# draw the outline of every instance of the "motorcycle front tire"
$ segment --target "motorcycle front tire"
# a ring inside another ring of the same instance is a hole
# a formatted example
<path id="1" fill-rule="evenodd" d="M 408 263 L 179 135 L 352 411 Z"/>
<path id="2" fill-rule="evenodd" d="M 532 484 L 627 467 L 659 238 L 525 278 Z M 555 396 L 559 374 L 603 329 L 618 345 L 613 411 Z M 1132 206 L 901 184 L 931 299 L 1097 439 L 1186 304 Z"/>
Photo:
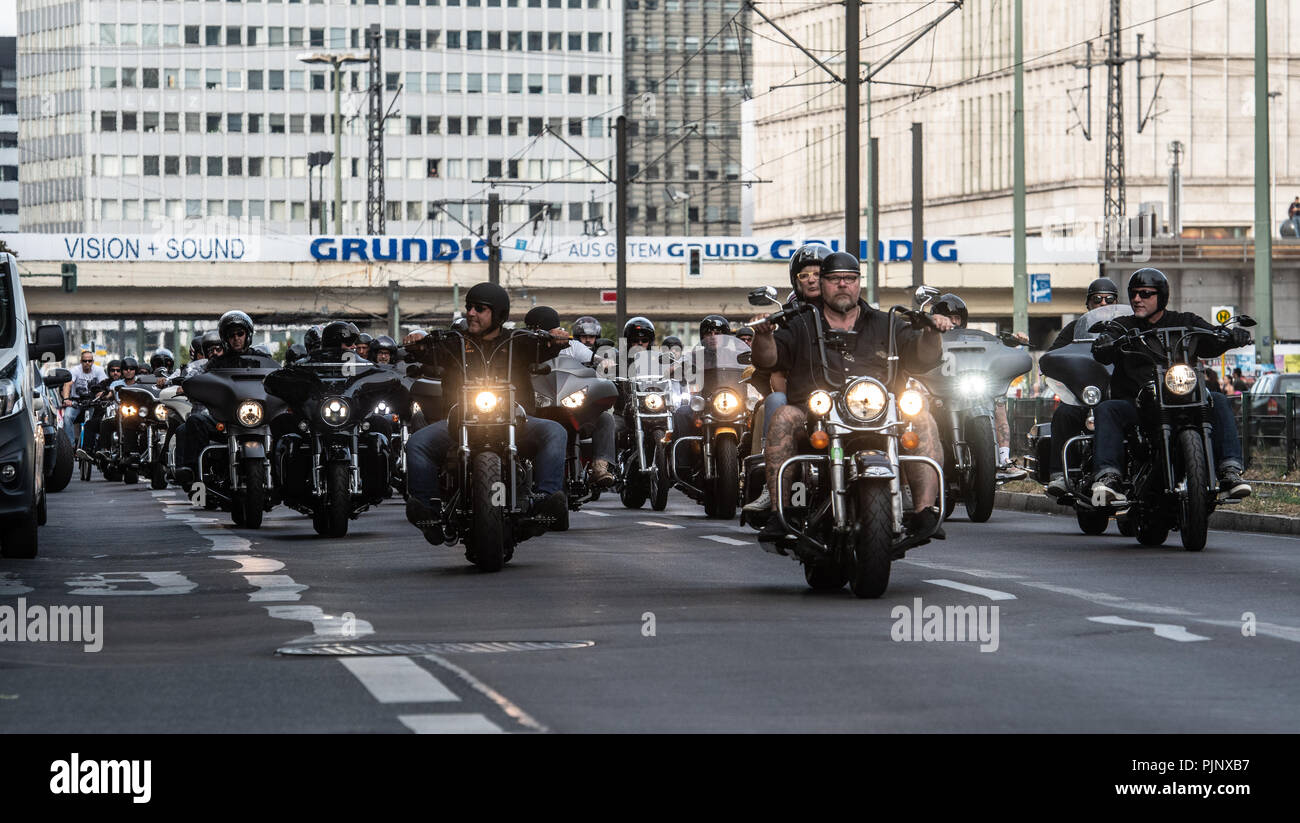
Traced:
<path id="1" fill-rule="evenodd" d="M 962 497 L 969 519 L 973 522 L 982 523 L 989 519 L 993 510 L 996 489 L 997 447 L 991 419 L 983 416 L 968 421 L 966 433 L 971 464 L 966 485 L 962 490 Z"/>
<path id="2" fill-rule="evenodd" d="M 485 572 L 498 572 L 504 567 L 506 553 L 506 528 L 504 508 L 494 504 L 494 498 L 502 477 L 501 457 L 493 452 L 482 452 L 474 455 L 471 474 L 472 490 L 472 523 L 470 532 L 466 537 L 467 548 L 473 564 Z"/>

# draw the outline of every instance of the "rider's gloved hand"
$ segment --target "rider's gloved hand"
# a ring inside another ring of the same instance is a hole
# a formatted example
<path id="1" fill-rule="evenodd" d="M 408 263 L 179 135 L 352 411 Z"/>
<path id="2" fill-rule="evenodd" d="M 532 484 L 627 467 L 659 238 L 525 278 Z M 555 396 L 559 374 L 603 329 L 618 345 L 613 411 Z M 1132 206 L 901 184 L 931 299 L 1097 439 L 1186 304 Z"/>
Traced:
<path id="1" fill-rule="evenodd" d="M 1232 348 L 1240 348 L 1248 345 L 1253 341 L 1250 334 L 1245 328 L 1237 327 L 1227 333 L 1225 339 L 1232 344 Z"/>
<path id="2" fill-rule="evenodd" d="M 1094 340 L 1091 349 L 1091 351 L 1095 359 L 1104 364 L 1113 361 L 1116 340 L 1103 332 Z"/>

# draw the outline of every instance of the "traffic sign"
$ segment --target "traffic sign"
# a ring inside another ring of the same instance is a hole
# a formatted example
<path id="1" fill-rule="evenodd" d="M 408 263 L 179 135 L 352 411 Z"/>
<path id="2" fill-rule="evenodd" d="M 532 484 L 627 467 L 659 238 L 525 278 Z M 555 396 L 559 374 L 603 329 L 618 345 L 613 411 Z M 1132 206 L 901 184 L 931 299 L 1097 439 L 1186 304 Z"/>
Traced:
<path id="1" fill-rule="evenodd" d="M 602 304 L 613 304 L 617 303 L 617 290 L 600 290 L 600 300 Z"/>
<path id="2" fill-rule="evenodd" d="M 1029 273 L 1030 287 L 1030 303 L 1051 303 L 1051 286 L 1050 273 Z"/>
<path id="3" fill-rule="evenodd" d="M 1232 317 L 1236 315 L 1236 311 L 1234 306 L 1213 306 L 1211 314 L 1213 321 L 1217 324 L 1222 324 L 1227 322 Z"/>

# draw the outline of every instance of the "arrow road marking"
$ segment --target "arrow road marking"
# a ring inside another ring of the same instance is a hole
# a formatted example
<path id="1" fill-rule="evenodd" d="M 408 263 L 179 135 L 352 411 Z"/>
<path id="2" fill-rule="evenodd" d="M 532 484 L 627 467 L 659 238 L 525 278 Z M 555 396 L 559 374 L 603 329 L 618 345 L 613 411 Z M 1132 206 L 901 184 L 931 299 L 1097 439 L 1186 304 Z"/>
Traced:
<path id="1" fill-rule="evenodd" d="M 1180 642 L 1191 642 L 1208 640 L 1211 638 L 1190 633 L 1186 628 L 1172 624 L 1161 624 L 1136 621 L 1116 616 L 1087 617 L 1089 621 L 1112 625 L 1152 628 L 1156 636 Z"/>
<path id="2" fill-rule="evenodd" d="M 924 582 L 982 596 L 995 601 L 1018 599 L 1013 594 L 961 583 L 945 579 L 931 579 Z"/>

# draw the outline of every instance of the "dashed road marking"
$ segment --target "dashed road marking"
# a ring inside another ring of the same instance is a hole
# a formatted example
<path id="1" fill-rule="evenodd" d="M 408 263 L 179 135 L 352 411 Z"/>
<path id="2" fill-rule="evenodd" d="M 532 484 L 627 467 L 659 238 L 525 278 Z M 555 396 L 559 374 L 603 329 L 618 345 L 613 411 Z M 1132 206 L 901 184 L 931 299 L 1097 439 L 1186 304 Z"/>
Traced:
<path id="1" fill-rule="evenodd" d="M 315 634 L 297 639 L 294 643 L 330 642 L 343 638 L 356 638 L 374 633 L 374 628 L 368 621 L 346 615 L 326 615 L 318 606 L 304 605 L 268 605 L 264 607 L 272 618 L 310 622 Z"/>
<path id="2" fill-rule="evenodd" d="M 230 571 L 235 573 L 265 574 L 282 570 L 285 564 L 272 558 L 249 556 L 230 556 L 223 559 L 238 563 L 241 567 Z"/>
<path id="3" fill-rule="evenodd" d="M 654 521 L 637 521 L 638 524 L 643 525 L 663 528 L 668 529 L 682 529 L 684 526 Z"/>
<path id="4" fill-rule="evenodd" d="M 1079 598 L 1100 605 L 1134 611 L 1174 616 L 1189 616 L 1193 613 L 1177 608 L 1131 601 L 1121 597 L 1102 592 L 1092 592 L 1080 589 L 1041 582 L 1024 581 L 1021 585 L 1042 589 Z"/>
<path id="5" fill-rule="evenodd" d="M 146 596 L 187 594 L 197 588 L 197 584 L 178 571 L 157 571 L 153 572 L 108 572 L 84 575 L 64 582 L 73 589 L 68 594 L 90 596 Z M 138 584 L 147 584 L 150 588 L 139 588 Z"/>
<path id="6" fill-rule="evenodd" d="M 732 538 L 719 535 L 702 535 L 702 539 L 713 541 L 727 545 L 740 546 L 745 546 L 752 545 L 752 542 Z"/>
<path id="7" fill-rule="evenodd" d="M 538 732 L 548 732 L 547 728 L 501 694 L 476 678 L 464 669 L 450 662 L 440 655 L 430 654 L 423 657 L 455 675 L 472 688 L 496 704 L 501 711 L 521 725 Z"/>
<path id="8" fill-rule="evenodd" d="M 33 588 L 25 585 L 22 580 L 18 578 L 16 572 L 0 572 L 0 596 L 16 596 L 33 591 Z"/>
<path id="9" fill-rule="evenodd" d="M 1208 641 L 1211 638 L 1190 633 L 1185 627 L 1177 625 L 1140 622 L 1116 616 L 1087 617 L 1088 621 L 1112 625 L 1151 628 L 1157 637 L 1182 642 Z"/>
<path id="10" fill-rule="evenodd" d="M 993 579 L 1003 579 L 1012 580 L 1023 579 L 1023 575 L 960 567 L 931 561 L 908 559 L 897 561 L 898 562 L 935 570 L 960 573 L 982 578 Z"/>
<path id="11" fill-rule="evenodd" d="M 379 703 L 452 702 L 459 702 L 459 698 L 428 671 L 408 657 L 394 656 L 339 659 L 342 665 L 355 675 Z"/>
<path id="12" fill-rule="evenodd" d="M 1300 642 L 1300 628 L 1265 622 L 1256 621 L 1254 625 L 1256 633 L 1284 639 L 1293 642 Z M 1242 620 L 1215 620 L 1198 618 L 1197 622 L 1218 626 L 1240 629 L 1243 625 Z"/>
<path id="13" fill-rule="evenodd" d="M 930 579 L 923 582 L 961 591 L 979 595 L 995 601 L 1018 599 L 1013 594 L 961 583 L 945 579 Z"/>
<path id="14" fill-rule="evenodd" d="M 428 714 L 424 715 L 399 715 L 397 719 L 417 734 L 465 734 L 504 733 L 503 729 L 480 714 Z"/>
<path id="15" fill-rule="evenodd" d="M 581 509 L 580 511 L 589 515 L 600 517 L 607 517 L 611 516 L 610 514 L 598 511 L 587 509 Z"/>

